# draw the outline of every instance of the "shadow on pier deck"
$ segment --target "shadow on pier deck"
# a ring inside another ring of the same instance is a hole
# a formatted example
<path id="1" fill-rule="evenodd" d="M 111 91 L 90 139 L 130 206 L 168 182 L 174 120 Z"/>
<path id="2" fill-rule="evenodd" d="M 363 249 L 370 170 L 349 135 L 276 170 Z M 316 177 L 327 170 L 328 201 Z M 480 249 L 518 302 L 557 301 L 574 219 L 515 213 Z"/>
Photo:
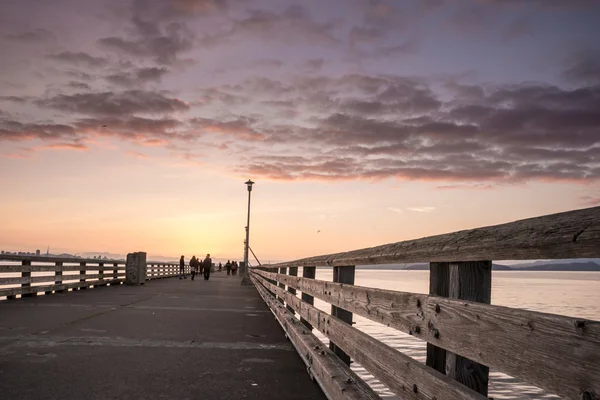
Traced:
<path id="1" fill-rule="evenodd" d="M 171 278 L 151 281 L 142 286 L 101 287 L 88 290 L 0 302 L 0 399 L 281 399 L 319 399 L 325 397 L 317 384 L 312 382 L 304 364 L 254 287 L 241 286 L 239 277 L 216 273 L 209 281 Z"/>

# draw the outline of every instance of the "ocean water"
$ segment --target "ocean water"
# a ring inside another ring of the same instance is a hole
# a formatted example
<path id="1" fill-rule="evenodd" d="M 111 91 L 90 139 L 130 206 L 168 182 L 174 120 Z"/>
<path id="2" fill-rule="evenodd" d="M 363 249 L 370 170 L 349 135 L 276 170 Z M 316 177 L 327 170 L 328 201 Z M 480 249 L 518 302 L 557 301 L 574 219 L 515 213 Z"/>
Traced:
<path id="1" fill-rule="evenodd" d="M 600 272 L 557 272 L 535 271 L 493 271 L 492 280 L 492 304 L 556 314 L 600 320 Z M 355 285 L 400 291 L 427 294 L 429 289 L 429 271 L 420 271 L 356 269 Z M 392 347 L 424 363 L 426 356 L 426 343 L 414 337 L 361 317 L 355 315 L 356 327 Z M 493 369 L 490 373 L 489 396 L 495 399 L 528 400 L 533 399 L 558 399 L 559 397 L 546 393 L 542 390 Z M 396 398 L 389 390 L 357 363 L 352 363 L 352 369 L 384 397 L 390 399 Z M 332 281 L 332 269 L 317 269 L 316 279 Z M 315 307 L 329 312 L 331 307 L 328 303 L 315 299 Z M 327 344 L 328 339 L 316 331 L 315 334 Z"/>

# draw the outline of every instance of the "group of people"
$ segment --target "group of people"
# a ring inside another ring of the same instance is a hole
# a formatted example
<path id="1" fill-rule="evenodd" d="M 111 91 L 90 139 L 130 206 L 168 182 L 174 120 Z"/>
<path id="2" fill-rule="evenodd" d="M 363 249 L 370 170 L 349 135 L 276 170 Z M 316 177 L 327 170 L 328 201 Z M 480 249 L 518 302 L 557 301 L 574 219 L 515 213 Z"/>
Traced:
<path id="1" fill-rule="evenodd" d="M 193 255 L 189 263 L 191 271 L 191 280 L 194 280 L 195 275 L 200 273 L 204 275 L 204 280 L 209 280 L 212 266 L 212 259 L 208 253 L 203 261 L 201 261 Z M 185 274 L 185 260 L 183 254 L 180 259 L 180 274 L 179 279 L 187 279 L 187 276 Z"/>
<path id="2" fill-rule="evenodd" d="M 229 259 L 225 265 L 225 266 L 227 273 L 227 275 L 237 275 L 238 265 L 237 261 L 230 261 Z"/>
<path id="3" fill-rule="evenodd" d="M 189 262 L 191 273 L 191 280 L 194 280 L 195 275 L 200 274 L 204 275 L 204 280 L 209 280 L 212 266 L 212 260 L 209 253 L 205 258 L 201 261 L 193 255 Z M 237 261 L 232 261 L 228 260 L 225 266 L 228 275 L 237 275 L 238 267 Z M 179 279 L 187 279 L 187 276 L 185 274 L 185 259 L 183 254 L 180 259 L 180 274 Z M 219 271 L 223 270 L 222 269 L 222 265 L 223 264 L 219 263 Z"/>

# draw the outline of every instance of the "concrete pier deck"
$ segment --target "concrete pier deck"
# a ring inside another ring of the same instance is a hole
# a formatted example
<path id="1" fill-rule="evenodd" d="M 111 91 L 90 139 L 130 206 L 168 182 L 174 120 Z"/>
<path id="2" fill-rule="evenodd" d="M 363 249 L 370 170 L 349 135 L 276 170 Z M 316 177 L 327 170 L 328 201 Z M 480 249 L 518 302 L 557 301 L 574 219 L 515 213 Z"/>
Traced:
<path id="1" fill-rule="evenodd" d="M 210 281 L 170 278 L 150 281 L 142 286 L 123 286 L 103 287 L 68 293 L 0 301 L 0 399 L 179 399 L 325 399 L 323 393 L 308 375 L 304 364 L 253 286 L 240 286 L 240 277 L 227 276 L 224 272 L 212 274 Z"/>

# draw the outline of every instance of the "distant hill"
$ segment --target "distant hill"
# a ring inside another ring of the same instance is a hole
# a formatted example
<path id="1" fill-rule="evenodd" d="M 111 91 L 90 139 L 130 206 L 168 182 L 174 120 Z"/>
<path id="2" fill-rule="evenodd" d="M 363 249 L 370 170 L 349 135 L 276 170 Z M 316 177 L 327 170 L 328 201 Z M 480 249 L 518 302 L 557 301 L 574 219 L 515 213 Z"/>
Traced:
<path id="1" fill-rule="evenodd" d="M 514 270 L 535 271 L 600 271 L 600 265 L 594 262 L 578 262 L 576 263 L 565 263 L 547 264 L 535 265 L 524 268 L 516 269 Z"/>

